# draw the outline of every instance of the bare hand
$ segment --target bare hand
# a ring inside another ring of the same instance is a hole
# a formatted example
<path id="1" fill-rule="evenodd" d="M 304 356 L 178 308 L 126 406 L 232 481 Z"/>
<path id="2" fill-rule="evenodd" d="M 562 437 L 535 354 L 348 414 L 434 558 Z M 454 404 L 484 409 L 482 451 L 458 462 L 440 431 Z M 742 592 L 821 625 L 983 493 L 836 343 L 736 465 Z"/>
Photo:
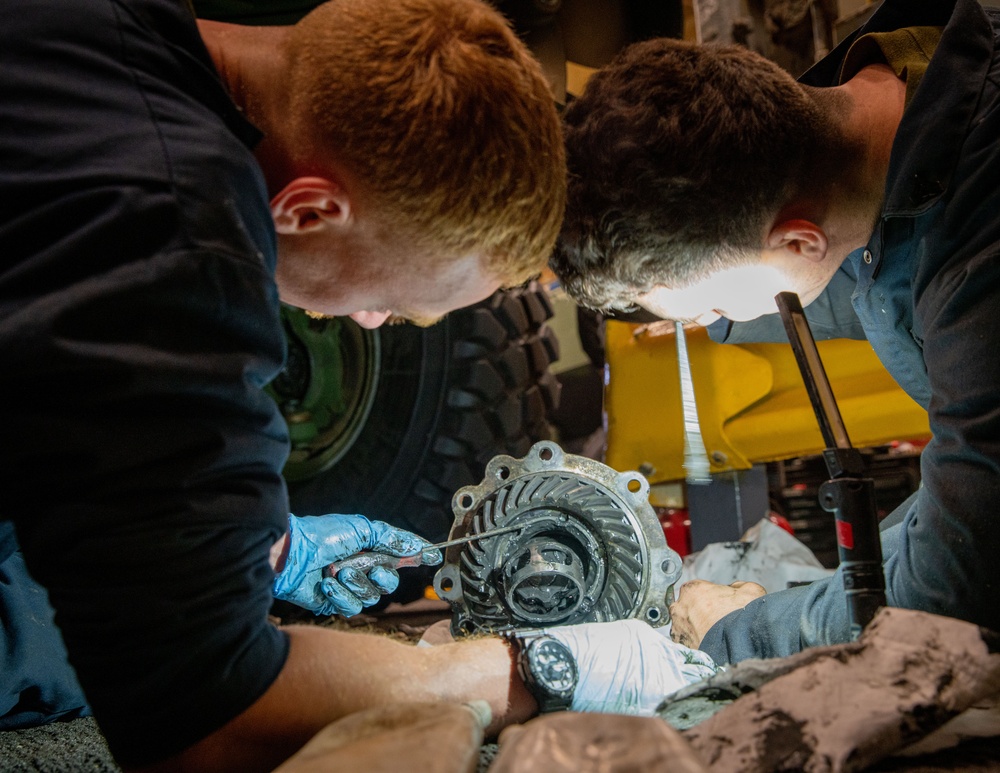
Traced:
<path id="1" fill-rule="evenodd" d="M 692 648 L 698 648 L 703 638 L 714 624 L 731 612 L 741 609 L 756 598 L 765 595 L 766 591 L 761 585 L 753 582 L 735 582 L 730 585 L 720 585 L 700 580 L 693 580 L 681 586 L 677 600 L 669 607 L 672 621 L 671 636 L 676 642 Z"/>

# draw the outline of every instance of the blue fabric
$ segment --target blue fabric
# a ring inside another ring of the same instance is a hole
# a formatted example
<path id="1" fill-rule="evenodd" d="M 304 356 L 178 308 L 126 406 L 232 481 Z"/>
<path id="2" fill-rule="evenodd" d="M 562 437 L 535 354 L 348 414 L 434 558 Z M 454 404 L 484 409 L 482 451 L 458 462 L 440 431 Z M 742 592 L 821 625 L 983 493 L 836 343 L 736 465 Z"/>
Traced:
<path id="1" fill-rule="evenodd" d="M 46 591 L 29 576 L 20 552 L 15 552 L 0 563 L 0 671 L 3 675 L 3 688 L 0 692 L 0 731 L 30 727 L 57 719 L 69 719 L 91 715 L 74 670 L 69 665 L 60 632 L 53 622 L 53 612 L 48 602 Z"/>
<path id="2" fill-rule="evenodd" d="M 907 106 L 894 141 L 882 214 L 866 247 L 848 256 L 849 270 L 858 278 L 850 299 L 869 341 L 893 377 L 928 412 L 933 437 L 921 457 L 922 485 L 916 496 L 903 505 L 884 563 L 888 604 L 955 617 L 1000 631 L 1000 565 L 993 554 L 1000 541 L 1000 521 L 994 512 L 1000 497 L 1000 243 L 1000 58 L 997 45 L 1000 15 L 972 0 L 887 0 L 858 34 L 915 26 L 945 26 L 943 35 L 917 91 Z M 786 655 L 808 646 L 847 640 L 845 601 L 840 573 L 806 588 L 772 594 L 723 619 L 710 630 L 701 646 L 719 662 Z M 802 78 L 815 87 L 835 84 L 851 37 Z"/>
<path id="3" fill-rule="evenodd" d="M 276 247 L 265 182 L 251 152 L 260 135 L 240 114 L 221 84 L 184 0 L 0 0 L 0 428 L 0 518 L 14 525 L 28 571 L 47 590 L 69 657 L 115 757 L 124 765 L 141 765 L 169 756 L 220 727 L 254 702 L 274 681 L 287 656 L 287 638 L 266 620 L 272 601 L 269 550 L 286 528 L 287 494 L 280 474 L 288 449 L 286 425 L 262 386 L 280 370 L 285 352 L 275 282 Z M 17 692 L 3 673 L 0 687 Z"/>
<path id="4" fill-rule="evenodd" d="M 842 570 L 838 570 L 828 578 L 763 596 L 750 603 L 742 610 L 732 613 L 718 622 L 707 634 L 700 647 L 718 663 L 734 663 L 751 658 L 785 657 L 810 646 L 850 642 L 850 627 Z M 903 528 L 898 523 L 880 532 L 883 561 L 889 561 L 897 553 Z"/>

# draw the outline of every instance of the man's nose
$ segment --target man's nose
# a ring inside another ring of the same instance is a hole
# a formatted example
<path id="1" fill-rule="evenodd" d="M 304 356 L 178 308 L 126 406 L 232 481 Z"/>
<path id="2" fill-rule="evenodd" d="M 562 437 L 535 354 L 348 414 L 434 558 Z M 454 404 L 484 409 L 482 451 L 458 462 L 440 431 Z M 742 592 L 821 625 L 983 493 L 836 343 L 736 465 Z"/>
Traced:
<path id="1" fill-rule="evenodd" d="M 367 329 L 375 329 L 382 325 L 391 315 L 391 311 L 359 311 L 347 315 L 352 319 L 360 326 Z"/>

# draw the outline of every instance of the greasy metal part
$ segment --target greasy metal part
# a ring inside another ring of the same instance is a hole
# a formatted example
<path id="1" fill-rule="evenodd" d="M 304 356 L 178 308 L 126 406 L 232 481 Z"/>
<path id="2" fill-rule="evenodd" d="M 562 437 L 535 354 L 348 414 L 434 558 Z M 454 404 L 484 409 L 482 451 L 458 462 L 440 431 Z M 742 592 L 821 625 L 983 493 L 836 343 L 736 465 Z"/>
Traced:
<path id="1" fill-rule="evenodd" d="M 517 526 L 522 527 L 508 533 L 448 548 L 434 582 L 435 592 L 452 605 L 454 634 L 542 627 L 637 617 L 659 627 L 669 621 L 669 595 L 682 570 L 681 557 L 667 546 L 663 530 L 648 500 L 649 484 L 638 472 L 618 472 L 594 460 L 564 453 L 554 442 L 537 442 L 522 460 L 500 455 L 489 461 L 483 482 L 460 489 L 453 497 L 454 522 L 448 539 L 456 539 Z"/>

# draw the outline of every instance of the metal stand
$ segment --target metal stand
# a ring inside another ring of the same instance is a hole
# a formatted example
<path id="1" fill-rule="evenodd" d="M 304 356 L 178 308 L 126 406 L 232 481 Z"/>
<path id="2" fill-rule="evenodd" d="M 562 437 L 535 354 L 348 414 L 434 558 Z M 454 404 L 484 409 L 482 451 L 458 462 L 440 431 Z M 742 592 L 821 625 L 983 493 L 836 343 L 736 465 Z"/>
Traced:
<path id="1" fill-rule="evenodd" d="M 786 291 L 775 298 L 826 444 L 823 456 L 830 478 L 819 489 L 820 505 L 835 516 L 838 548 L 847 599 L 852 638 L 856 639 L 878 610 L 886 604 L 884 576 L 873 479 L 864 476 L 864 464 L 860 454 L 851 444 L 798 296 Z"/>

